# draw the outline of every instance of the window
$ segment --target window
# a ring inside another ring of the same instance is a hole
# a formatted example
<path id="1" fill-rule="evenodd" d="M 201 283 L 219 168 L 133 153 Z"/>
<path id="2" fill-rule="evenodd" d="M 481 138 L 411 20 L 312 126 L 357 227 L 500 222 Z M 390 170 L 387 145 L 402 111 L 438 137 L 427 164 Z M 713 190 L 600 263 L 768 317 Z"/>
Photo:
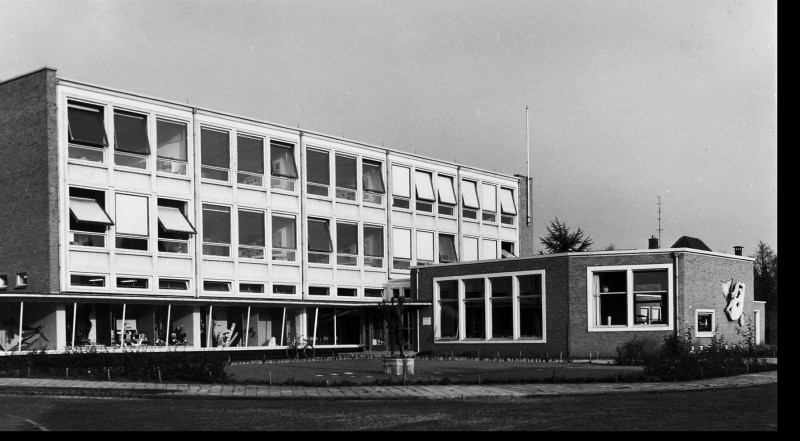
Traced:
<path id="1" fill-rule="evenodd" d="M 203 204 L 203 255 L 210 256 L 230 256 L 231 234 L 231 230 L 230 207 L 207 204 Z"/>
<path id="2" fill-rule="evenodd" d="M 454 216 L 455 212 L 455 207 L 458 203 L 455 194 L 453 184 L 453 178 L 449 176 L 437 175 L 437 183 L 438 199 L 439 203 L 438 208 L 438 213 L 441 215 L 450 216 Z"/>
<path id="3" fill-rule="evenodd" d="M 273 285 L 273 294 L 286 295 L 294 295 L 296 292 L 296 287 L 291 285 L 279 285 L 275 284 L 277 285 Z"/>
<path id="4" fill-rule="evenodd" d="M 439 334 L 437 337 L 444 339 L 457 339 L 459 335 L 459 280 L 437 281 L 438 291 L 438 298 L 439 312 L 438 316 L 439 324 Z"/>
<path id="5" fill-rule="evenodd" d="M 340 297 L 356 297 L 357 295 L 357 289 L 353 288 L 337 288 L 337 296 Z"/>
<path id="6" fill-rule="evenodd" d="M 106 279 L 105 276 L 99 275 L 90 275 L 74 274 L 70 274 L 70 286 L 91 287 L 104 287 Z"/>
<path id="7" fill-rule="evenodd" d="M 148 157 L 150 153 L 149 139 L 147 132 L 147 119 L 145 115 L 138 114 L 120 111 L 114 111 L 115 165 L 141 169 L 148 169 Z"/>
<path id="8" fill-rule="evenodd" d="M 382 172 L 382 163 L 375 161 L 362 159 L 362 166 L 363 201 L 372 204 L 383 204 L 383 196 L 386 192 Z"/>
<path id="9" fill-rule="evenodd" d="M 364 266 L 367 267 L 382 268 L 383 266 L 384 249 L 383 240 L 383 226 L 372 226 L 366 225 L 363 227 L 364 245 Z"/>
<path id="10" fill-rule="evenodd" d="M 466 331 L 465 338 L 485 338 L 485 323 L 486 319 L 485 296 L 485 285 L 483 277 L 476 279 L 468 279 L 463 281 L 464 287 L 464 306 Z"/>
<path id="11" fill-rule="evenodd" d="M 237 182 L 240 184 L 263 187 L 264 183 L 264 140 L 260 138 L 243 135 L 237 135 L 237 169 L 238 167 Z"/>
<path id="12" fill-rule="evenodd" d="M 201 178 L 222 181 L 228 182 L 229 178 L 230 158 L 230 146 L 229 133 L 224 131 L 215 130 L 203 127 L 201 130 Z"/>
<path id="13" fill-rule="evenodd" d="M 6 290 L 8 286 L 8 279 L 7 275 L 0 275 L 0 290 Z"/>
<path id="14" fill-rule="evenodd" d="M 149 279 L 145 278 L 121 277 L 117 277 L 116 282 L 117 288 L 132 289 L 148 289 L 149 285 Z"/>
<path id="15" fill-rule="evenodd" d="M 486 260 L 497 259 L 497 241 L 493 240 L 488 240 L 484 239 L 482 242 L 482 252 L 481 259 Z"/>
<path id="16" fill-rule="evenodd" d="M 477 213 L 480 207 L 477 191 L 477 183 L 473 181 L 466 181 L 462 181 L 462 197 L 463 205 L 462 216 L 467 219 L 477 220 Z"/>
<path id="17" fill-rule="evenodd" d="M 501 258 L 512 258 L 517 257 L 515 253 L 515 242 L 501 241 Z"/>
<path id="18" fill-rule="evenodd" d="M 104 126 L 104 118 L 103 107 L 80 103 L 68 100 L 68 158 L 101 163 L 105 162 L 105 151 L 104 147 L 108 146 L 107 136 Z"/>
<path id="19" fill-rule="evenodd" d="M 328 197 L 329 194 L 330 176 L 330 171 L 329 152 L 309 149 L 307 152 L 307 190 L 308 194 Z"/>
<path id="20" fill-rule="evenodd" d="M 313 263 L 330 264 L 330 254 L 332 251 L 332 246 L 328 220 L 320 219 L 313 219 L 309 218 L 308 223 L 308 234 L 309 238 L 308 249 L 308 262 Z"/>
<path id="21" fill-rule="evenodd" d="M 416 210 L 418 211 L 432 213 L 433 211 L 433 203 L 435 199 L 432 183 L 432 173 L 420 171 L 415 171 L 416 204 Z"/>
<path id="22" fill-rule="evenodd" d="M 471 275 L 457 278 L 434 279 L 434 315 L 435 319 L 434 338 L 438 340 L 449 340 L 482 339 L 487 341 L 504 340 L 515 340 L 536 343 L 545 343 L 544 278 L 544 270 L 498 274 L 480 276 Z"/>
<path id="23" fill-rule="evenodd" d="M 257 294 L 264 293 L 264 284 L 252 283 L 239 283 L 239 293 L 250 293 Z"/>
<path id="24" fill-rule="evenodd" d="M 174 290 L 189 291 L 189 280 L 184 279 L 159 278 L 159 289 L 164 290 Z"/>
<path id="25" fill-rule="evenodd" d="M 309 286 L 309 295 L 316 296 L 328 296 L 330 295 L 329 288 L 327 287 Z"/>
<path id="26" fill-rule="evenodd" d="M 272 215 L 272 260 L 279 261 L 295 261 L 297 245 L 296 236 L 296 222 L 294 216 Z"/>
<path id="27" fill-rule="evenodd" d="M 337 222 L 337 265 L 345 265 L 354 266 L 358 264 L 358 224 Z"/>
<path id="28" fill-rule="evenodd" d="M 158 198 L 158 221 L 159 225 L 158 234 L 158 252 L 188 254 L 189 250 L 189 243 L 190 235 L 196 234 L 196 231 L 185 215 L 187 202 L 164 199 Z"/>
<path id="29" fill-rule="evenodd" d="M 271 154 L 271 188 L 290 191 L 295 191 L 295 182 L 298 176 L 294 156 L 294 145 L 290 143 L 273 140 L 270 142 Z"/>
<path id="30" fill-rule="evenodd" d="M 69 188 L 70 199 L 69 206 L 71 215 L 69 225 L 70 245 L 93 247 L 105 247 L 106 232 L 108 227 L 113 224 L 105 209 L 105 193 L 101 191 L 76 188 Z"/>
<path id="31" fill-rule="evenodd" d="M 188 175 L 187 149 L 187 128 L 185 123 L 180 123 L 159 119 L 157 119 L 157 168 L 158 172 L 180 175 Z"/>
<path id="32" fill-rule="evenodd" d="M 149 199 L 145 196 L 138 196 L 123 194 L 116 194 L 116 248 L 123 249 L 147 251 L 149 248 Z"/>
<path id="33" fill-rule="evenodd" d="M 364 292 L 365 297 L 383 298 L 383 289 L 370 288 L 366 288 L 365 287 Z"/>
<path id="34" fill-rule="evenodd" d="M 410 168 L 394 165 L 392 167 L 392 185 L 393 207 L 406 209 L 410 208 L 410 199 L 411 195 L 410 190 Z"/>
<path id="35" fill-rule="evenodd" d="M 474 237 L 468 237 L 463 237 L 464 250 L 463 261 L 475 261 L 479 260 L 479 239 Z"/>
<path id="36" fill-rule="evenodd" d="M 509 225 L 513 225 L 517 211 L 516 204 L 513 193 L 513 190 L 506 188 L 501 188 L 500 191 L 501 219 L 501 223 Z"/>
<path id="37" fill-rule="evenodd" d="M 17 273 L 16 276 L 16 288 L 23 288 L 27 286 L 28 284 L 28 277 L 27 273 L 21 272 L 23 273 Z"/>
<path id="38" fill-rule="evenodd" d="M 264 212 L 258 211 L 244 210 L 240 209 L 238 212 L 239 250 L 239 257 L 242 258 L 264 260 L 266 251 L 265 246 L 265 221 Z"/>
<path id="39" fill-rule="evenodd" d="M 619 267 L 592 268 L 588 269 L 590 303 L 590 330 L 609 329 L 647 328 L 652 327 L 661 328 L 672 325 L 669 319 L 669 306 L 672 300 L 671 275 L 671 267 L 667 265 L 651 265 L 625 268 Z"/>
<path id="40" fill-rule="evenodd" d="M 344 200 L 353 201 L 357 200 L 357 161 L 355 157 L 335 155 L 336 175 L 336 198 Z"/>
<path id="41" fill-rule="evenodd" d="M 496 222 L 497 201 L 496 192 L 496 188 L 494 185 L 482 184 L 482 198 L 483 202 L 482 211 L 482 219 L 486 222 Z"/>
<path id="42" fill-rule="evenodd" d="M 392 242 L 393 248 L 393 269 L 407 270 L 410 268 L 411 260 L 411 230 L 398 228 L 393 228 Z"/>
<path id="43" fill-rule="evenodd" d="M 231 292 L 231 282 L 207 281 L 203 281 L 203 290 L 206 291 Z"/>
<path id="44" fill-rule="evenodd" d="M 519 291 L 518 301 L 519 305 L 519 318 L 520 338 L 527 339 L 544 339 L 543 326 L 544 321 L 543 304 L 543 274 L 530 274 L 517 276 Z"/>
<path id="45" fill-rule="evenodd" d="M 512 302 L 513 298 L 512 287 L 512 277 L 509 276 L 505 277 L 493 277 L 489 278 L 491 290 L 490 293 L 490 299 L 492 331 L 491 337 L 497 339 L 509 339 L 513 338 L 513 307 Z"/>
<path id="46" fill-rule="evenodd" d="M 424 265 L 434 263 L 434 233 L 425 231 L 416 231 L 416 255 L 417 265 Z"/>
<path id="47" fill-rule="evenodd" d="M 697 330 L 696 337 L 713 337 L 715 332 L 716 325 L 715 320 L 715 311 L 712 309 L 698 309 L 695 311 L 696 315 L 696 320 L 695 329 Z"/>
<path id="48" fill-rule="evenodd" d="M 458 259 L 455 244 L 455 236 L 446 234 L 439 234 L 439 263 L 447 263 L 458 262 Z"/>

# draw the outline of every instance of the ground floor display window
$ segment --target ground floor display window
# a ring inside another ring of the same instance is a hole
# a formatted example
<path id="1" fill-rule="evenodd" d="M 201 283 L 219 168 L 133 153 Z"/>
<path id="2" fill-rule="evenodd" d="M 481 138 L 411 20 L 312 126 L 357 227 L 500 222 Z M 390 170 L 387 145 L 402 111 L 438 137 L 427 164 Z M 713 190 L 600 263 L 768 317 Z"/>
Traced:
<path id="1" fill-rule="evenodd" d="M 672 278 L 672 266 L 667 265 L 652 265 L 600 267 L 591 267 L 587 269 L 589 329 L 594 331 L 605 330 L 627 330 L 631 328 L 663 330 L 672 326 L 670 307 L 673 295 Z"/>

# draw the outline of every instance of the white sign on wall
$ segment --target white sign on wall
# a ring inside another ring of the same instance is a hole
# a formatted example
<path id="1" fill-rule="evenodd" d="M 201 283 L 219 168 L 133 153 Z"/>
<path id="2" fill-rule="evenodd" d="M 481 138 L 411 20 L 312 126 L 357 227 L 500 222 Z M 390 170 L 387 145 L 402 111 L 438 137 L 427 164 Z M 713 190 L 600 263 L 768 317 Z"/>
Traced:
<path id="1" fill-rule="evenodd" d="M 430 326 L 431 324 L 431 317 L 429 316 L 426 316 L 422 317 L 422 325 L 426 326 Z"/>

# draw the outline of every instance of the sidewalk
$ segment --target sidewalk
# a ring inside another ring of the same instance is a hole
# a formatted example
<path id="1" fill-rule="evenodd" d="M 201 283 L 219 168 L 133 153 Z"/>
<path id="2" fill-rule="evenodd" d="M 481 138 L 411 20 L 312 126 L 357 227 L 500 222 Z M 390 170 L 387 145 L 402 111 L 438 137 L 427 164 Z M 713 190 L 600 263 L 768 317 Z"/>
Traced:
<path id="1" fill-rule="evenodd" d="M 24 378 L 0 378 L 0 395 L 94 396 L 128 398 L 191 398 L 198 397 L 226 399 L 285 399 L 318 400 L 322 399 L 343 400 L 362 399 L 366 400 L 451 399 L 500 398 L 512 399 L 574 395 L 616 394 L 637 392 L 652 393 L 740 387 L 777 383 L 777 370 L 759 373 L 684 382 L 591 383 L 568 384 L 447 385 L 412 385 L 378 386 L 372 385 L 313 387 L 274 385 L 155 383 Z"/>

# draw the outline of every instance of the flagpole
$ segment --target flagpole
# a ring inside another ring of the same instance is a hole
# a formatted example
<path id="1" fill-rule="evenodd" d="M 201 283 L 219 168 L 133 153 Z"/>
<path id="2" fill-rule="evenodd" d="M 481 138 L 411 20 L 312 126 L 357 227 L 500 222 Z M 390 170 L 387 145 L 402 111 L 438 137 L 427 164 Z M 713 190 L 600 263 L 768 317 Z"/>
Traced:
<path id="1" fill-rule="evenodd" d="M 527 217 L 526 221 L 529 226 L 531 222 L 531 188 L 530 181 L 531 183 L 530 170 L 530 145 L 529 124 L 528 111 L 528 107 L 526 104 L 526 142 L 527 146 L 526 151 L 527 151 L 526 166 L 526 177 L 527 213 Z"/>

